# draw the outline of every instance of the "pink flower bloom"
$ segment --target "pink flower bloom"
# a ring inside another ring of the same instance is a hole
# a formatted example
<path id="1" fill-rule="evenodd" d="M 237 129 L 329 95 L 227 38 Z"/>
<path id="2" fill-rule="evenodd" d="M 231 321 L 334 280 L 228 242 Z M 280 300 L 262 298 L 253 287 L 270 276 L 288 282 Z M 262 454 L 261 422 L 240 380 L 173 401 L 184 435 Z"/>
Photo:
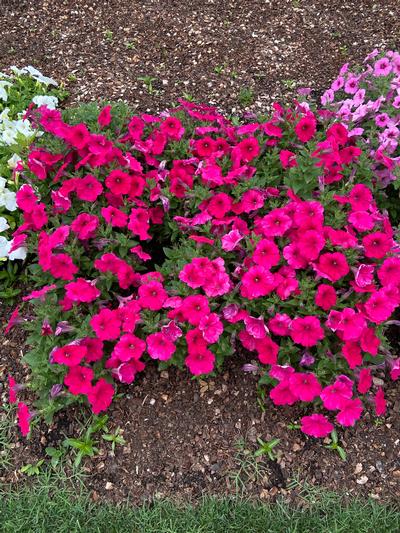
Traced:
<path id="1" fill-rule="evenodd" d="M 108 126 L 111 122 L 112 119 L 111 114 L 112 105 L 108 105 L 104 107 L 103 108 L 99 114 L 98 117 L 97 121 L 101 128 Z"/>
<path id="2" fill-rule="evenodd" d="M 393 244 L 393 240 L 385 233 L 380 232 L 376 232 L 365 236 L 362 240 L 363 245 L 365 250 L 365 256 L 369 258 L 376 258 L 380 259 L 384 257 L 390 250 Z"/>
<path id="3" fill-rule="evenodd" d="M 100 295 L 100 291 L 96 287 L 93 282 L 90 282 L 82 278 L 77 278 L 76 282 L 72 282 L 65 285 L 66 295 L 69 300 L 76 302 L 91 302 L 95 300 Z"/>
<path id="4" fill-rule="evenodd" d="M 333 431 L 334 427 L 324 415 L 318 414 L 312 414 L 314 415 L 306 416 L 302 417 L 301 422 L 301 430 L 304 434 L 312 436 L 317 438 L 321 438 L 325 437 Z"/>
<path id="5" fill-rule="evenodd" d="M 80 240 L 86 240 L 93 237 L 95 234 L 99 224 L 99 220 L 97 216 L 88 214 L 86 213 L 82 213 L 76 217 L 76 219 L 72 221 L 71 226 L 72 231 L 75 233 Z"/>
<path id="6" fill-rule="evenodd" d="M 87 367 L 75 366 L 70 368 L 64 379 L 64 383 L 68 388 L 70 393 L 74 395 L 84 394 L 88 394 L 91 390 L 92 387 L 91 382 L 94 377 L 94 373 L 92 369 Z"/>
<path id="7" fill-rule="evenodd" d="M 231 230 L 230 232 L 225 235 L 221 238 L 222 246 L 223 250 L 228 252 L 232 251 L 236 248 L 238 244 L 243 238 L 242 234 L 237 230 Z"/>
<path id="8" fill-rule="evenodd" d="M 69 367 L 73 367 L 79 365 L 85 357 L 87 353 L 87 348 L 82 345 L 76 345 L 70 344 L 54 350 L 51 357 L 53 363 L 61 364 L 65 365 Z"/>
<path id="9" fill-rule="evenodd" d="M 74 275 L 78 272 L 78 268 L 74 264 L 71 257 L 66 254 L 56 254 L 50 256 L 50 262 L 49 271 L 54 277 L 58 279 L 62 279 L 67 281 L 73 279 Z"/>
<path id="10" fill-rule="evenodd" d="M 389 318 L 395 309 L 396 305 L 388 299 L 387 295 L 384 289 L 381 289 L 372 294 L 365 304 L 365 310 L 368 317 L 372 322 L 379 324 L 383 322 Z"/>
<path id="11" fill-rule="evenodd" d="M 280 255 L 279 250 L 276 244 L 272 240 L 266 239 L 261 239 L 257 244 L 253 254 L 253 261 L 258 265 L 268 268 L 278 265 L 280 259 Z"/>
<path id="12" fill-rule="evenodd" d="M 49 292 L 57 288 L 58 287 L 54 284 L 50 285 L 47 285 L 38 290 L 35 290 L 23 297 L 22 301 L 29 301 L 33 299 L 39 299 L 42 301 L 46 300 L 45 299 L 45 295 Z"/>
<path id="13" fill-rule="evenodd" d="M 370 390 L 372 383 L 372 377 L 371 372 L 368 368 L 364 368 L 360 370 L 359 379 L 357 389 L 360 394 L 365 394 Z"/>
<path id="14" fill-rule="evenodd" d="M 341 278 L 348 274 L 349 268 L 345 255 L 340 252 L 335 252 L 333 253 L 326 253 L 321 255 L 318 263 L 315 267 L 318 274 L 323 277 L 328 279 L 333 282 L 337 281 Z"/>
<path id="15" fill-rule="evenodd" d="M 214 367 L 215 357 L 211 351 L 207 349 L 203 349 L 192 353 L 185 359 L 185 363 L 192 375 L 198 375 L 207 374 L 213 371 Z"/>
<path id="16" fill-rule="evenodd" d="M 377 416 L 381 416 L 385 414 L 386 412 L 387 403 L 385 399 L 384 392 L 382 388 L 383 387 L 379 387 L 376 394 L 374 398 L 375 408 L 376 414 Z"/>
<path id="17" fill-rule="evenodd" d="M 324 310 L 327 311 L 336 304 L 337 296 L 334 288 L 330 285 L 324 284 L 320 284 L 317 289 L 317 292 L 315 298 L 315 303 Z"/>
<path id="18" fill-rule="evenodd" d="M 28 406 L 23 402 L 19 402 L 17 411 L 18 425 L 21 432 L 24 437 L 28 435 L 30 431 L 30 423 L 31 415 L 29 411 Z"/>
<path id="19" fill-rule="evenodd" d="M 239 159 L 244 162 L 249 162 L 259 155 L 260 151 L 258 140 L 254 137 L 249 137 L 238 143 L 234 149 L 234 151 L 238 153 Z"/>
<path id="20" fill-rule="evenodd" d="M 268 332 L 268 329 L 265 324 L 264 318 L 260 316 L 261 317 L 256 318 L 249 315 L 249 316 L 244 317 L 244 322 L 246 327 L 246 331 L 253 337 L 256 339 L 261 339 L 265 338 Z"/>
<path id="21" fill-rule="evenodd" d="M 13 404 L 17 403 L 17 393 L 16 395 L 17 386 L 16 382 L 12 376 L 8 374 L 8 379 L 9 399 L 9 404 Z"/>
<path id="22" fill-rule="evenodd" d="M 313 260 L 317 259 L 320 253 L 325 245 L 325 240 L 319 231 L 312 230 L 308 230 L 301 234 L 298 239 L 298 242 L 302 250 L 302 256 L 309 260 Z"/>
<path id="23" fill-rule="evenodd" d="M 199 325 L 201 319 L 210 314 L 210 310 L 207 298 L 202 295 L 192 295 L 187 297 L 183 301 L 180 309 L 185 320 L 187 320 L 190 324 L 195 326 Z"/>
<path id="24" fill-rule="evenodd" d="M 362 333 L 360 340 L 360 344 L 363 351 L 367 352 L 375 357 L 377 355 L 381 343 L 380 338 L 376 336 L 374 328 L 365 328 Z"/>
<path id="25" fill-rule="evenodd" d="M 289 378 L 289 383 L 290 389 L 293 395 L 298 399 L 305 402 L 309 402 L 314 400 L 320 394 L 321 390 L 321 386 L 318 381 L 315 375 L 311 373 L 292 373 Z"/>
<path id="26" fill-rule="evenodd" d="M 280 161 L 283 168 L 290 168 L 294 167 L 298 165 L 296 158 L 296 154 L 294 152 L 287 150 L 281 150 L 279 154 Z"/>
<path id="27" fill-rule="evenodd" d="M 281 336 L 285 336 L 289 335 L 291 323 L 292 321 L 290 317 L 286 314 L 277 313 L 274 317 L 269 320 L 268 326 L 273 334 Z"/>
<path id="28" fill-rule="evenodd" d="M 208 204 L 207 211 L 214 217 L 219 219 L 224 217 L 231 209 L 232 205 L 232 200 L 230 196 L 225 193 L 218 193 L 212 197 Z"/>
<path id="29" fill-rule="evenodd" d="M 257 340 L 255 347 L 258 353 L 258 358 L 262 364 L 275 364 L 277 361 L 279 350 L 279 345 L 274 342 L 269 336 L 265 336 L 267 337 Z"/>
<path id="30" fill-rule="evenodd" d="M 113 385 L 107 382 L 104 378 L 100 378 L 87 395 L 89 403 L 91 404 L 92 410 L 94 414 L 98 414 L 103 411 L 107 410 L 107 408 L 111 405 L 115 390 Z"/>
<path id="31" fill-rule="evenodd" d="M 97 179 L 95 176 L 89 174 L 83 178 L 77 179 L 75 188 L 77 196 L 79 199 L 90 202 L 95 202 L 101 194 L 103 190 L 103 186 Z"/>
<path id="32" fill-rule="evenodd" d="M 115 169 L 110 172 L 105 181 L 106 186 L 108 187 L 113 194 L 117 196 L 127 194 L 129 193 L 132 185 L 132 180 L 130 175 L 118 169 Z"/>
<path id="33" fill-rule="evenodd" d="M 109 206 L 101 209 L 101 214 L 107 223 L 114 227 L 122 228 L 127 226 L 128 222 L 128 215 L 113 206 Z"/>
<path id="34" fill-rule="evenodd" d="M 366 185 L 362 184 L 356 184 L 352 189 L 349 196 L 349 200 L 351 207 L 353 211 L 368 211 L 372 203 L 373 199 L 371 191 Z"/>
<path id="35" fill-rule="evenodd" d="M 283 236 L 286 232 L 292 225 L 292 221 L 283 208 L 277 208 L 269 212 L 261 221 L 261 226 L 264 237 L 268 237 Z"/>
<path id="36" fill-rule="evenodd" d="M 296 318 L 292 321 L 290 331 L 290 335 L 293 341 L 303 346 L 308 347 L 316 345 L 318 342 L 324 338 L 324 332 L 321 326 L 318 318 L 314 316 L 307 316 L 303 318 Z"/>
<path id="37" fill-rule="evenodd" d="M 164 333 L 158 332 L 159 333 L 154 333 L 148 336 L 146 340 L 147 344 L 147 349 L 148 353 L 152 359 L 158 359 L 162 361 L 165 361 L 170 359 L 176 350 L 176 346 Z"/>
<path id="38" fill-rule="evenodd" d="M 160 131 L 169 139 L 177 141 L 181 139 L 184 134 L 185 130 L 181 122 L 178 118 L 174 117 L 168 117 L 160 124 Z"/>
<path id="39" fill-rule="evenodd" d="M 363 406 L 361 400 L 358 398 L 354 399 L 348 399 L 344 401 L 339 412 L 336 417 L 337 422 L 343 426 L 347 427 L 354 426 L 355 422 L 360 418 L 363 410 Z"/>
<path id="40" fill-rule="evenodd" d="M 149 222 L 149 214 L 147 210 L 140 208 L 132 209 L 130 214 L 128 228 L 134 235 L 138 235 L 140 240 L 146 240 L 152 237 L 147 233 L 150 227 Z"/>
<path id="41" fill-rule="evenodd" d="M 280 383 L 270 390 L 270 397 L 273 403 L 278 406 L 283 405 L 292 405 L 298 401 L 298 396 L 294 395 L 291 387 L 289 383 L 289 379 L 283 379 Z"/>
<path id="42" fill-rule="evenodd" d="M 362 355 L 360 347 L 357 342 L 351 341 L 346 341 L 342 347 L 342 353 L 348 364 L 351 369 L 353 369 L 357 366 L 362 365 L 363 361 Z"/>
<path id="43" fill-rule="evenodd" d="M 366 322 L 364 317 L 361 313 L 357 313 L 354 309 L 350 308 L 345 308 L 341 313 L 340 321 L 337 328 L 342 334 L 342 339 L 346 341 L 351 340 L 355 340 L 359 339 L 366 326 Z"/>
<path id="44" fill-rule="evenodd" d="M 23 184 L 16 194 L 16 201 L 18 206 L 22 211 L 27 212 L 31 212 L 35 207 L 38 202 L 38 199 L 32 187 L 27 184 Z"/>
<path id="45" fill-rule="evenodd" d="M 355 274 L 355 281 L 357 286 L 361 288 L 367 287 L 373 283 L 374 276 L 374 272 L 375 268 L 374 265 L 360 264 Z"/>
<path id="46" fill-rule="evenodd" d="M 91 318 L 90 324 L 97 336 L 101 340 L 113 340 L 118 338 L 120 334 L 121 322 L 118 314 L 118 310 L 103 309 Z"/>
<path id="47" fill-rule="evenodd" d="M 217 342 L 219 338 L 223 331 L 223 326 L 221 321 L 216 313 L 211 313 L 208 315 L 202 317 L 198 325 L 200 331 L 202 331 L 204 339 L 206 340 L 206 342 L 211 344 Z"/>
<path id="48" fill-rule="evenodd" d="M 241 205 L 243 212 L 248 213 L 259 209 L 263 207 L 264 203 L 264 196 L 260 190 L 254 189 L 250 189 L 244 193 L 241 199 Z"/>
<path id="49" fill-rule="evenodd" d="M 271 274 L 264 266 L 253 266 L 242 276 L 242 284 L 240 290 L 243 297 L 250 300 L 267 295 L 272 292 L 276 285 L 273 274 Z"/>
<path id="50" fill-rule="evenodd" d="M 340 410 L 344 400 L 352 398 L 352 388 L 346 384 L 338 380 L 333 384 L 325 387 L 320 394 L 321 399 L 325 408 L 329 410 Z"/>
<path id="51" fill-rule="evenodd" d="M 317 123 L 314 116 L 311 112 L 310 114 L 300 119 L 295 128 L 295 132 L 300 141 L 304 142 L 308 142 L 315 135 Z"/>
<path id="52" fill-rule="evenodd" d="M 139 300 L 140 305 L 144 308 L 149 309 L 156 311 L 161 309 L 168 295 L 164 288 L 162 284 L 156 281 L 151 281 L 147 283 L 140 286 L 138 290 Z"/>
<path id="53" fill-rule="evenodd" d="M 388 58 L 387 57 L 383 57 L 376 62 L 374 66 L 374 70 L 373 72 L 374 76 L 378 77 L 383 76 L 388 76 L 392 70 L 392 66 Z"/>
<path id="54" fill-rule="evenodd" d="M 363 232 L 368 231 L 374 228 L 375 223 L 373 218 L 368 212 L 364 211 L 354 211 L 349 215 L 348 220 L 353 226 L 357 231 Z"/>
<path id="55" fill-rule="evenodd" d="M 79 343 L 87 348 L 87 352 L 85 356 L 85 361 L 89 363 L 101 360 L 103 356 L 103 342 L 99 339 L 86 337 Z"/>
<path id="56" fill-rule="evenodd" d="M 128 333 L 129 334 L 122 335 L 117 343 L 114 348 L 112 355 L 117 358 L 122 362 L 126 362 L 132 359 L 137 360 L 141 357 L 144 352 L 146 348 L 146 344 L 143 340 L 132 334 Z"/>
<path id="57" fill-rule="evenodd" d="M 378 270 L 378 277 L 381 282 L 384 286 L 392 283 L 400 287 L 400 257 L 389 257 L 384 260 L 382 264 Z"/>

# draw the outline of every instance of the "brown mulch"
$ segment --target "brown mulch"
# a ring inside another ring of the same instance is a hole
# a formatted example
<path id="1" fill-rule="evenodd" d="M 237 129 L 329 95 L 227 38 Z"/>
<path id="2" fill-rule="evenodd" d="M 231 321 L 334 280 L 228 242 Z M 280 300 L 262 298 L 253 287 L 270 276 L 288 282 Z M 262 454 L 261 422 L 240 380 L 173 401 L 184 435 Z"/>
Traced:
<path id="1" fill-rule="evenodd" d="M 375 47 L 400 47 L 400 19 L 398 15 L 398 0 L 374 1 L 262 0 L 210 1 L 162 0 L 111 0 L 106 2 L 61 0 L 0 0 L 0 67 L 34 65 L 46 74 L 64 82 L 70 92 L 69 103 L 99 99 L 123 99 L 143 110 L 153 111 L 168 106 L 184 93 L 190 93 L 198 101 L 215 103 L 229 111 L 242 106 L 238 100 L 241 89 L 249 87 L 254 93 L 253 110 L 264 110 L 277 97 L 285 100 L 295 87 L 310 86 L 318 90 L 328 86 L 344 62 L 360 60 Z M 159 496 L 193 499 L 202 494 L 231 494 L 245 486 L 247 494 L 267 499 L 290 492 L 294 478 L 355 495 L 369 495 L 382 501 L 393 501 L 400 496 L 399 383 L 387 390 L 388 416 L 376 422 L 370 414 L 354 428 L 338 432 L 347 454 L 347 463 L 321 443 L 287 427 L 306 413 L 300 409 L 277 409 L 267 402 L 264 414 L 257 403 L 257 377 L 240 370 L 244 361 L 238 356 L 228 363 L 224 374 L 203 382 L 191 381 L 187 373 L 171 370 L 160 374 L 152 365 L 110 410 L 110 428 L 123 427 L 126 445 L 117 447 L 115 456 L 110 455 L 110 445 L 100 442 L 100 455 L 84 462 L 94 499 L 123 500 L 129 495 L 135 502 Z M 29 442 L 18 439 L 11 451 L 13 466 L 0 473 L 0 482 L 21 481 L 20 466 L 44 457 L 45 446 L 58 446 L 66 436 L 77 436 L 80 413 L 72 411 L 57 416 L 53 426 L 37 428 Z M 0 336 L 0 394 L 5 398 L 4 378 L 10 370 L 21 383 L 28 377 L 20 362 L 25 336 L 16 328 L 7 338 Z M 257 437 L 267 440 L 280 437 L 277 462 L 262 458 L 255 464 L 248 452 L 257 450 Z M 150 94 L 139 77 L 152 76 L 155 93 Z M 4 323 L 8 310 L 0 304 L 0 323 Z"/>
<path id="2" fill-rule="evenodd" d="M 32 64 L 47 74 L 65 82 L 73 102 L 97 99 L 123 99 L 143 110 L 153 111 L 168 106 L 184 93 L 192 94 L 197 101 L 215 103 L 227 110 L 240 107 L 238 97 L 242 88 L 252 88 L 255 100 L 252 109 L 263 110 L 275 99 L 284 98 L 297 87 L 308 86 L 319 89 L 327 87 L 345 61 L 359 61 L 375 47 L 400 47 L 400 23 L 398 0 L 329 0 L 140 0 L 56 0 L 0 0 L 0 68 Z M 139 77 L 154 77 L 154 94 L 150 94 Z"/>

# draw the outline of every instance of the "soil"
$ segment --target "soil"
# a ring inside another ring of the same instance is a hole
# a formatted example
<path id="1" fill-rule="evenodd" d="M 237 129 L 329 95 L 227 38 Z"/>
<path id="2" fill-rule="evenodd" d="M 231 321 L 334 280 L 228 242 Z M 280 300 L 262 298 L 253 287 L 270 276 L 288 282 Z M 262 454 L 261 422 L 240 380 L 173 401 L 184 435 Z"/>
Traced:
<path id="1" fill-rule="evenodd" d="M 154 111 L 168 106 L 184 93 L 190 93 L 199 101 L 215 103 L 229 112 L 238 107 L 264 111 L 273 100 L 284 99 L 299 86 L 312 86 L 317 92 L 327 87 L 345 61 L 358 61 L 375 47 L 400 47 L 400 20 L 398 16 L 398 0 L 374 1 L 270 0 L 203 1 L 149 0 L 144 1 L 112 0 L 106 2 L 59 0 L 0 0 L 0 67 L 34 65 L 46 74 L 64 82 L 70 93 L 69 104 L 81 101 L 122 99 L 142 110 Z M 188 374 L 174 369 L 160 373 L 151 364 L 132 387 L 126 388 L 124 398 L 115 402 L 110 411 L 110 430 L 121 427 L 126 444 L 118 447 L 113 455 L 109 444 L 99 440 L 100 454 L 83 462 L 93 499 L 125 500 L 129 496 L 134 503 L 159 497 L 194 499 L 203 494 L 232 494 L 240 490 L 250 496 L 273 499 L 279 494 L 297 495 L 297 479 L 344 492 L 349 496 L 367 495 L 382 501 L 395 501 L 400 495 L 400 446 L 399 381 L 387 388 L 388 415 L 378 421 L 370 413 L 355 427 L 339 432 L 340 443 L 347 453 L 347 461 L 342 461 L 337 453 L 324 447 L 328 443 L 306 437 L 299 430 L 287 428 L 307 412 L 299 408 L 277 409 L 269 401 L 262 412 L 257 397 L 257 376 L 242 371 L 244 358 L 237 354 L 227 365 L 223 374 L 203 382 L 191 380 Z M 35 429 L 29 441 L 21 440 L 13 429 L 14 443 L 10 451 L 12 466 L 0 472 L 0 482 L 18 482 L 25 477 L 18 471 L 22 465 L 44 459 L 46 446 L 59 446 L 66 436 L 76 436 L 80 430 L 81 412 L 72 410 L 57 416 L 50 428 L 43 425 Z M 21 328 L 16 328 L 6 337 L 0 334 L 0 394 L 5 401 L 4 379 L 10 371 L 20 384 L 27 380 L 27 370 L 19 363 L 26 342 Z M 263 457 L 254 460 L 252 453 L 258 448 L 257 436 L 266 441 L 279 437 L 276 462 Z M 250 106 L 239 97 L 242 88 L 253 90 L 254 101 Z M 0 305 L 0 324 L 5 325 L 9 311 L 5 305 Z M 149 91 L 139 77 L 152 76 L 153 91 Z"/>
<path id="2" fill-rule="evenodd" d="M 400 47 L 400 19 L 398 15 L 398 0 L 375 1 L 371 0 L 225 0 L 104 0 L 0 0 L 0 68 L 32 64 L 47 74 L 66 84 L 72 102 L 106 99 L 122 99 L 143 110 L 153 111 L 167 107 L 185 93 L 192 95 L 197 101 L 214 103 L 229 111 L 242 107 L 255 110 L 265 110 L 274 99 L 285 99 L 299 87 L 309 86 L 315 89 L 327 88 L 344 62 L 361 60 L 375 47 Z M 253 92 L 254 102 L 250 105 L 239 95 L 247 87 Z M 147 90 L 143 77 L 153 77 L 152 90 Z"/>

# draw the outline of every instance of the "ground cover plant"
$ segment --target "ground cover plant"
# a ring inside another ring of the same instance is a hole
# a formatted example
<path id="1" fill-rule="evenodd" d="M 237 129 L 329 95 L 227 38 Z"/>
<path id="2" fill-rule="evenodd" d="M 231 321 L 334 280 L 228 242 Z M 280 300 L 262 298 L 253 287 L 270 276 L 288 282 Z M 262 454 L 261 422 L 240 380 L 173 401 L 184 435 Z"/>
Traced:
<path id="1" fill-rule="evenodd" d="M 268 394 L 274 405 L 313 404 L 315 411 L 301 419 L 301 431 L 316 438 L 329 435 L 336 424 L 350 427 L 361 417 L 365 402 L 373 402 L 377 416 L 385 413 L 386 405 L 383 386 L 376 387 L 373 378 L 387 375 L 395 381 L 400 374 L 400 360 L 393 355 L 384 333 L 400 301 L 398 247 L 390 218 L 379 206 L 384 200 L 383 181 L 378 178 L 361 131 L 347 126 L 340 116 L 327 109 L 312 110 L 307 103 L 296 103 L 289 109 L 276 104 L 273 115 L 242 124 L 224 117 L 213 108 L 182 101 L 176 109 L 157 115 L 127 116 L 126 108 L 107 106 L 98 113 L 94 106 L 65 114 L 41 105 L 30 111 L 32 125 L 45 135 L 31 148 L 23 174 L 24 182 L 16 197 L 23 216 L 23 223 L 14 234 L 12 249 L 29 251 L 34 262 L 28 267 L 36 289 L 24 298 L 32 349 L 25 358 L 32 371 L 32 387 L 38 395 L 37 412 L 49 419 L 58 410 L 74 402 L 87 403 L 96 415 L 106 410 L 117 392 L 116 383 L 131 384 L 150 359 L 158 360 L 161 369 L 175 363 L 197 377 L 220 370 L 225 358 L 242 348 L 249 355 L 246 370 L 260 373 L 260 383 L 268 387 Z M 27 434 L 32 413 L 24 402 L 18 402 L 18 414 L 22 433 Z M 10 377 L 11 401 L 17 402 L 17 386 Z M 21 320 L 16 309 L 8 327 Z M 390 91 L 399 76 L 389 79 Z M 390 54 L 390 61 L 397 62 L 398 55 Z"/>

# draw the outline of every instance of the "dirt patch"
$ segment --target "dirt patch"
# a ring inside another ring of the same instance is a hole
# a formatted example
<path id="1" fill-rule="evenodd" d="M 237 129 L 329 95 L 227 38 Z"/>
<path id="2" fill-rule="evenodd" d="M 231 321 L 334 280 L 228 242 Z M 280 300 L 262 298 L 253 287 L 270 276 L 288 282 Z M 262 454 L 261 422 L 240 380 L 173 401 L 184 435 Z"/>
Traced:
<path id="1" fill-rule="evenodd" d="M 190 2 L 183 0 L 111 0 L 104 2 L 89 0 L 17 0 L 1 0 L 0 20 L 0 68 L 32 64 L 52 76 L 65 82 L 71 94 L 70 102 L 104 99 L 123 99 L 143 110 L 153 111 L 167 107 L 184 93 L 192 95 L 198 101 L 215 103 L 227 110 L 240 107 L 264 111 L 273 100 L 284 99 L 298 87 L 327 88 L 344 62 L 360 60 L 375 47 L 400 47 L 400 20 L 398 16 L 398 0 L 375 1 L 311 0 L 206 0 Z M 139 78 L 153 77 L 152 89 L 146 88 L 146 82 Z"/>

